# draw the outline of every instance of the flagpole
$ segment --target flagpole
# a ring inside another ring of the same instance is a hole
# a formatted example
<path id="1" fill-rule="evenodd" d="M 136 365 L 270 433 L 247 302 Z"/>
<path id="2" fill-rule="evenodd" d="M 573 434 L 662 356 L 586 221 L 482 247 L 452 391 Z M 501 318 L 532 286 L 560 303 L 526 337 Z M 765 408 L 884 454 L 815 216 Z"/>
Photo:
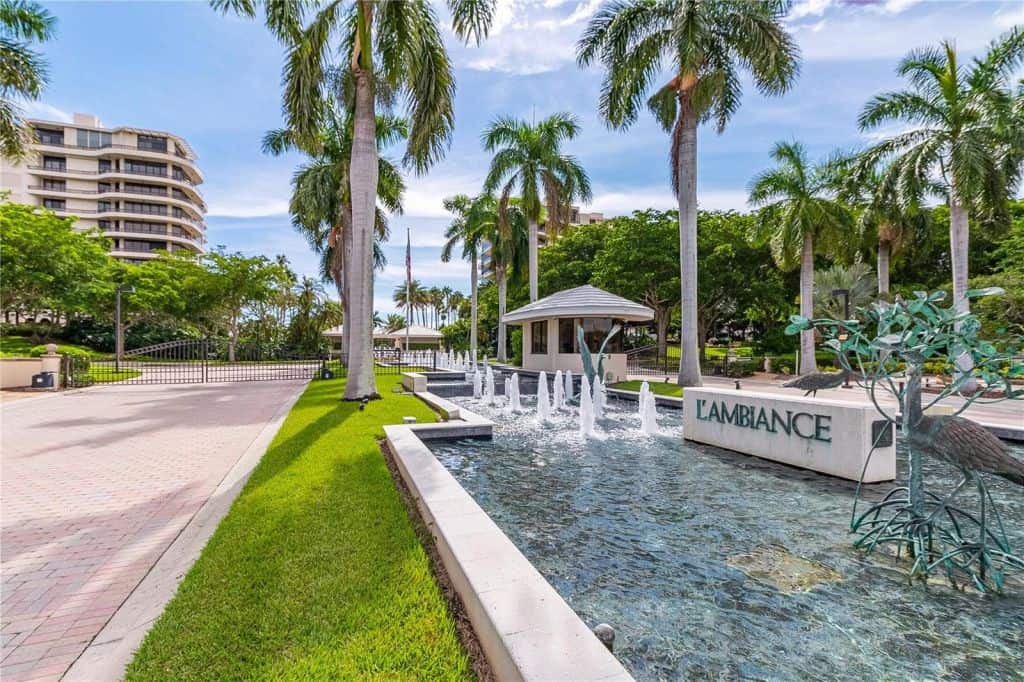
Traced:
<path id="1" fill-rule="evenodd" d="M 411 289 L 411 239 L 410 228 L 407 227 L 407 243 L 406 266 L 407 270 L 406 289 L 406 310 L 407 316 L 406 325 L 406 336 L 405 349 L 407 354 L 409 353 L 410 321 L 411 299 L 410 301 Z"/>

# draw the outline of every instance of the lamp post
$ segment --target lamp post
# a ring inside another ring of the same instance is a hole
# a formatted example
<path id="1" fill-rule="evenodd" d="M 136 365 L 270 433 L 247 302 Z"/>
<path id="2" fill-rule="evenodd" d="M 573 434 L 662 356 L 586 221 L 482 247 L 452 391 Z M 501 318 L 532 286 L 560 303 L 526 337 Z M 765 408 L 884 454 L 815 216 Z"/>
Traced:
<path id="1" fill-rule="evenodd" d="M 849 307 L 850 295 L 849 289 L 838 288 L 831 291 L 832 296 L 836 298 L 842 297 L 843 303 L 843 309 L 844 321 L 849 319 L 850 315 Z M 849 373 L 847 373 L 843 385 L 844 388 L 852 388 L 849 379 Z M 845 331 L 839 335 L 839 340 L 846 341 L 847 335 Z"/>
<path id="2" fill-rule="evenodd" d="M 119 371 L 124 352 L 124 342 L 122 322 L 122 311 L 121 300 L 122 294 L 135 293 L 135 288 L 130 285 L 118 285 L 116 288 L 115 319 L 115 370 Z"/>

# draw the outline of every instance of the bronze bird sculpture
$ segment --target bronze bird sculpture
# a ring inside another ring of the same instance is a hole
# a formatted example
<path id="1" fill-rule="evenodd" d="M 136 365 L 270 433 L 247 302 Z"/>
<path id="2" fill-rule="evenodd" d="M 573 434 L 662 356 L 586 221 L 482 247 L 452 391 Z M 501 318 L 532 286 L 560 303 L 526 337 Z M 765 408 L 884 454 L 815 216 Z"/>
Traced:
<path id="1" fill-rule="evenodd" d="M 811 373 L 797 377 L 783 384 L 784 387 L 800 389 L 805 391 L 805 396 L 810 395 L 816 397 L 817 390 L 836 388 L 842 385 L 846 381 L 850 374 L 849 370 L 844 370 L 837 373 Z"/>
<path id="2" fill-rule="evenodd" d="M 909 444 L 924 454 L 946 462 L 960 469 L 967 479 L 972 479 L 974 471 L 996 475 L 1024 487 L 1024 462 L 1011 455 L 1003 442 L 978 423 L 960 416 L 921 416 L 908 434 Z"/>

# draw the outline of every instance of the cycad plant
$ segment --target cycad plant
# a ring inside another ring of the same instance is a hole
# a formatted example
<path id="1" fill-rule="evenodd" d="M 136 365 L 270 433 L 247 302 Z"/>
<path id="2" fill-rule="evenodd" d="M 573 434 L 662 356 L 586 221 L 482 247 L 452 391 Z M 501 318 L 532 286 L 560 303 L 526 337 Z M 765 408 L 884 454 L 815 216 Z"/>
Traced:
<path id="1" fill-rule="evenodd" d="M 576 46 L 579 66 L 601 63 L 605 71 L 598 110 L 611 127 L 627 128 L 636 121 L 654 82 L 666 69 L 671 78 L 647 98 L 646 105 L 665 130 L 671 132 L 671 188 L 678 198 L 682 313 L 679 383 L 684 386 L 700 386 L 701 374 L 698 353 L 697 248 L 697 127 L 712 120 L 720 133 L 741 104 L 743 72 L 747 73 L 756 88 L 764 94 L 779 95 L 793 86 L 799 69 L 798 48 L 781 23 L 789 4 L 786 0 L 613 0 L 601 6 Z"/>
<path id="2" fill-rule="evenodd" d="M 814 286 L 814 256 L 817 249 L 839 252 L 843 251 L 853 232 L 853 222 L 845 207 L 835 199 L 830 189 L 830 174 L 827 164 L 815 164 L 809 161 L 806 151 L 799 142 L 777 143 L 771 154 L 777 165 L 755 177 L 751 185 L 749 202 L 759 208 L 753 236 L 756 242 L 769 244 L 773 258 L 782 271 L 800 267 L 800 315 L 813 318 Z M 804 374 L 816 371 L 814 330 L 806 329 L 801 332 L 799 373 Z"/>
<path id="3" fill-rule="evenodd" d="M 354 400 L 377 396 L 372 345 L 374 227 L 379 169 L 376 125 L 378 105 L 384 112 L 393 106 L 402 106 L 410 125 L 404 163 L 421 174 L 444 155 L 451 138 L 454 122 L 454 78 L 435 8 L 428 0 L 407 0 L 400 2 L 373 2 L 369 0 L 314 0 L 310 2 L 267 2 L 260 5 L 254 0 L 212 0 L 213 7 L 255 19 L 260 6 L 268 28 L 287 48 L 283 79 L 283 105 L 288 129 L 293 130 L 301 145 L 319 134 L 325 115 L 324 99 L 330 89 L 339 91 L 354 118 L 349 178 L 352 220 L 352 240 L 349 285 L 350 366 L 343 399 Z M 486 35 L 493 13 L 493 0 L 447 0 L 453 31 L 459 38 L 480 40 Z"/>
<path id="4" fill-rule="evenodd" d="M 42 5 L 31 0 L 0 0 L 0 157 L 16 160 L 23 159 L 31 132 L 23 125 L 18 99 L 37 100 L 48 80 L 46 64 L 42 57 L 33 47 L 33 43 L 43 42 L 53 38 L 56 20 Z"/>
<path id="5" fill-rule="evenodd" d="M 814 288 L 814 316 L 818 318 L 829 318 L 837 320 L 846 320 L 847 307 L 851 314 L 858 309 L 868 306 L 875 298 L 876 278 L 869 265 L 859 260 L 847 265 L 837 263 L 815 275 Z M 836 293 L 837 289 L 845 292 L 846 300 Z"/>
<path id="6" fill-rule="evenodd" d="M 577 118 L 569 113 L 556 113 L 534 124 L 510 117 L 501 117 L 492 122 L 481 136 L 484 150 L 494 153 L 483 188 L 484 194 L 497 194 L 500 201 L 508 205 L 513 194 L 519 194 L 518 208 L 528 220 L 528 257 L 530 301 L 538 298 L 538 262 L 539 224 L 545 208 L 548 241 L 555 239 L 566 219 L 568 205 L 575 201 L 589 201 L 592 195 L 589 178 L 575 157 L 562 152 L 562 144 L 576 137 L 581 132 Z"/>

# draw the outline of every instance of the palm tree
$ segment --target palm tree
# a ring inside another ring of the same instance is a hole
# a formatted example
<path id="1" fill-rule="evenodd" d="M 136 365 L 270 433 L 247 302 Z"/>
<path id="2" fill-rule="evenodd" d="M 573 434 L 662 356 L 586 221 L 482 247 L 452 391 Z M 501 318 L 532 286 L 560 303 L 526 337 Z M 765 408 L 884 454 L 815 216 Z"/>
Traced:
<path id="1" fill-rule="evenodd" d="M 379 166 L 376 127 L 376 108 L 404 105 L 410 125 L 404 163 L 421 174 L 444 155 L 453 131 L 454 78 L 434 7 L 428 0 L 377 3 L 367 0 L 319 0 L 308 3 L 263 2 L 265 25 L 286 46 L 283 104 L 288 126 L 300 141 L 315 139 L 321 128 L 325 113 L 323 104 L 325 92 L 339 90 L 353 114 L 353 133 L 348 182 L 350 188 L 352 227 L 348 283 L 349 369 L 343 398 L 350 401 L 377 396 L 372 349 L 373 263 L 374 228 Z M 447 0 L 454 32 L 459 38 L 480 40 L 486 35 L 493 13 L 493 0 Z M 255 19 L 258 10 L 256 0 L 212 0 L 213 7 Z"/>
<path id="2" fill-rule="evenodd" d="M 403 329 L 406 324 L 411 325 L 415 323 L 415 314 L 419 309 L 422 313 L 425 291 L 421 283 L 417 280 L 413 279 L 408 285 L 405 283 L 400 284 L 395 287 L 392 298 L 394 302 L 399 308 L 404 310 L 406 314 L 405 318 L 408 322 L 403 322 Z"/>
<path id="3" fill-rule="evenodd" d="M 31 133 L 22 123 L 20 109 L 15 99 L 37 100 L 46 84 L 47 76 L 46 64 L 39 53 L 32 49 L 32 43 L 46 41 L 53 38 L 56 20 L 43 6 L 32 0 L 0 0 L 0 70 L 0 157 L 18 161 L 24 157 Z"/>
<path id="4" fill-rule="evenodd" d="M 352 218 L 348 177 L 352 145 L 353 121 L 350 115 L 334 106 L 326 106 L 327 111 L 322 128 L 317 138 L 302 142 L 294 130 L 276 129 L 265 134 L 262 144 L 263 152 L 277 156 L 289 151 L 300 150 L 310 157 L 310 162 L 299 167 L 292 179 L 292 195 L 289 206 L 293 227 L 306 238 L 312 249 L 321 256 L 321 277 L 334 281 L 346 320 L 350 319 L 347 260 L 351 258 Z M 375 265 L 383 268 L 383 252 L 379 244 L 387 240 L 389 233 L 386 210 L 393 213 L 401 213 L 404 182 L 396 166 L 387 157 L 379 156 L 378 161 L 378 201 L 381 207 L 376 208 L 374 255 Z M 406 121 L 393 116 L 378 116 L 376 126 L 378 147 L 386 147 L 406 137 L 408 133 Z M 344 324 L 342 346 L 348 354 L 352 325 Z"/>
<path id="5" fill-rule="evenodd" d="M 492 218 L 484 224 L 485 238 L 489 245 L 489 257 L 486 262 L 487 269 L 494 277 L 498 295 L 498 318 L 497 361 L 507 362 L 507 328 L 504 317 L 507 306 L 507 290 L 510 279 L 519 280 L 524 270 L 528 268 L 529 232 L 529 220 L 518 199 L 496 202 L 491 198 L 489 203 L 493 205 Z"/>
<path id="6" fill-rule="evenodd" d="M 512 194 L 518 191 L 521 209 L 528 221 L 530 301 L 538 298 L 538 233 L 542 210 L 546 208 L 549 240 L 557 235 L 566 215 L 565 207 L 574 200 L 589 201 L 592 195 L 588 176 L 573 156 L 561 153 L 561 144 L 576 137 L 581 132 L 577 118 L 569 113 L 556 113 L 534 124 L 508 117 L 501 117 L 492 122 L 481 136 L 484 149 L 494 153 L 483 190 L 486 195 L 500 191 L 500 201 L 507 204 Z"/>
<path id="7" fill-rule="evenodd" d="M 487 219 L 487 200 L 483 197 L 474 199 L 466 195 L 457 195 L 444 200 L 444 208 L 456 216 L 446 229 L 445 234 L 446 242 L 442 250 L 441 257 L 442 262 L 449 262 L 455 248 L 461 244 L 463 259 L 469 260 L 471 265 L 470 357 L 476 359 L 478 350 L 478 307 L 479 261 L 484 249 L 484 225 Z"/>
<path id="8" fill-rule="evenodd" d="M 616 0 L 603 5 L 591 21 L 577 45 L 577 62 L 584 67 L 600 61 L 606 71 L 598 109 L 610 127 L 627 128 L 636 121 L 646 93 L 667 64 L 672 70 L 672 79 L 649 97 L 646 104 L 666 132 L 671 131 L 671 178 L 679 206 L 682 327 L 679 385 L 701 386 L 698 344 L 697 287 L 697 201 L 696 190 L 697 126 L 713 119 L 720 134 L 741 103 L 741 71 L 747 71 L 758 91 L 775 96 L 791 88 L 799 71 L 799 51 L 781 22 L 789 3 L 784 0 L 666 0 L 655 2 L 640 0 Z"/>
<path id="9" fill-rule="evenodd" d="M 856 261 L 850 265 L 836 264 L 816 274 L 814 285 L 814 317 L 828 317 L 838 320 L 846 319 L 845 314 L 847 304 L 851 311 L 869 305 L 874 299 L 875 285 L 875 275 L 867 264 L 860 261 Z M 832 293 L 838 290 L 845 291 L 848 298 L 845 302 Z"/>
<path id="10" fill-rule="evenodd" d="M 406 319 L 403 315 L 396 313 L 391 313 L 381 322 L 380 326 L 388 333 L 392 333 L 405 328 L 406 324 Z"/>
<path id="11" fill-rule="evenodd" d="M 881 94 L 869 100 L 858 120 L 861 131 L 873 130 L 884 124 L 895 122 L 912 126 L 910 130 L 896 134 L 862 152 L 861 172 L 878 169 L 884 182 L 898 189 L 901 204 L 907 205 L 927 195 L 938 196 L 948 202 L 950 213 L 950 241 L 954 304 L 960 312 L 969 312 L 967 292 L 969 225 L 969 214 L 985 219 L 1005 218 L 1006 204 L 1021 174 L 1022 139 L 1020 108 L 1011 84 L 1014 73 L 1024 59 L 1024 29 L 1015 28 L 994 41 L 985 55 L 966 65 L 960 63 L 954 44 L 946 40 L 937 47 L 911 51 L 898 67 L 898 73 L 909 80 L 909 89 Z"/>
<path id="12" fill-rule="evenodd" d="M 752 205 L 762 207 L 758 214 L 753 237 L 761 243 L 769 243 L 773 258 L 780 268 L 787 271 L 800 266 L 800 314 L 808 318 L 813 317 L 814 266 L 815 242 L 832 250 L 843 244 L 852 230 L 852 221 L 844 206 L 829 194 L 831 174 L 827 164 L 814 165 L 809 162 L 804 147 L 798 142 L 776 143 L 771 155 L 777 166 L 758 175 L 752 182 L 749 201 Z M 799 374 L 817 371 L 813 330 L 806 330 L 801 333 Z"/>
<path id="13" fill-rule="evenodd" d="M 900 202 L 898 190 L 894 185 L 895 176 L 872 169 L 858 172 L 856 156 L 836 160 L 833 182 L 840 200 L 857 210 L 857 229 L 861 234 L 873 236 L 877 243 L 877 291 L 880 296 L 888 296 L 890 289 L 890 270 L 892 257 L 911 243 L 916 235 L 923 234 L 928 228 L 930 212 L 919 209 L 916 200 L 905 206 Z"/>

